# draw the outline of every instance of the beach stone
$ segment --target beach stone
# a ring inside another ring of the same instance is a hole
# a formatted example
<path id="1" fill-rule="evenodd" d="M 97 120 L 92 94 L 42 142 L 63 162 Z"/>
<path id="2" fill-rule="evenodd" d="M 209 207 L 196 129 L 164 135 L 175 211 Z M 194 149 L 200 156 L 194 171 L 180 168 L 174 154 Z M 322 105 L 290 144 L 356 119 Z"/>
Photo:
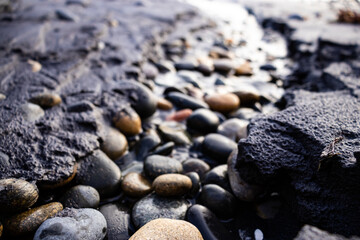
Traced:
<path id="1" fill-rule="evenodd" d="M 246 120 L 251 120 L 251 119 L 256 117 L 260 115 L 260 113 L 255 111 L 254 109 L 250 108 L 243 107 L 245 108 L 240 108 L 237 110 L 231 113 L 230 112 L 230 117 L 235 118 Z"/>
<path id="2" fill-rule="evenodd" d="M 152 155 L 148 157 L 147 157 L 144 164 L 144 171 L 146 175 L 152 179 L 154 179 L 159 176 L 163 174 L 172 173 L 180 173 L 184 170 L 181 164 L 178 160 L 168 157 L 159 155 Z"/>
<path id="3" fill-rule="evenodd" d="M 39 195 L 39 191 L 36 185 L 30 183 L 26 181 L 21 179 L 10 178 L 8 179 L 0 179 L 0 212 L 16 212 L 24 210 L 30 207 L 35 204 L 38 199 Z"/>
<path id="4" fill-rule="evenodd" d="M 223 73 L 228 73 L 232 70 L 234 69 L 234 62 L 232 60 L 228 59 L 214 59 L 214 62 L 213 60 L 215 71 L 217 71 Z"/>
<path id="5" fill-rule="evenodd" d="M 224 94 L 220 94 L 214 93 L 216 94 L 209 95 L 205 97 L 205 101 L 213 111 L 221 112 L 226 114 L 239 108 L 240 104 L 240 100 L 235 94 L 229 93 Z"/>
<path id="6" fill-rule="evenodd" d="M 207 172 L 210 170 L 210 166 L 204 161 L 199 159 L 191 158 L 186 160 L 182 163 L 183 167 L 184 173 L 193 172 L 195 172 L 199 174 L 200 178 L 203 178 L 206 172 Z"/>
<path id="7" fill-rule="evenodd" d="M 158 98 L 157 104 L 157 108 L 161 110 L 166 110 L 164 111 L 170 110 L 174 107 L 173 106 L 171 102 L 163 98 Z"/>
<path id="8" fill-rule="evenodd" d="M 247 136 L 247 127 L 249 123 L 249 121 L 240 119 L 233 118 L 225 121 L 221 124 L 218 126 L 217 133 L 227 137 L 233 141 L 237 143 L 240 139 L 248 137 Z"/>
<path id="9" fill-rule="evenodd" d="M 204 102 L 200 101 L 197 99 L 193 97 L 177 92 L 171 92 L 166 95 L 166 99 L 167 99 L 171 102 L 179 109 L 183 109 L 188 108 L 192 110 L 195 110 L 201 108 L 209 108 L 207 104 Z"/>
<path id="10" fill-rule="evenodd" d="M 216 132 L 218 125 L 220 124 L 218 116 L 213 112 L 207 109 L 198 109 L 191 114 L 186 123 L 188 128 L 196 132 L 198 132 L 204 134 L 210 133 L 212 132 Z"/>
<path id="11" fill-rule="evenodd" d="M 167 197 L 181 196 L 189 192 L 192 187 L 192 182 L 190 178 L 184 175 L 180 174 L 165 174 L 158 176 L 154 181 L 152 185 L 156 194 L 160 196 Z"/>
<path id="12" fill-rule="evenodd" d="M 177 145 L 190 145 L 191 143 L 190 138 L 187 133 L 184 125 L 173 121 L 168 121 L 159 125 L 158 129 L 162 137 L 165 141 L 171 141 L 175 143 Z"/>
<path id="13" fill-rule="evenodd" d="M 126 240 L 130 238 L 129 230 L 131 227 L 131 221 L 130 212 L 129 214 L 130 209 L 127 207 L 119 203 L 113 204 L 115 203 L 110 203 L 100 207 L 99 211 L 102 213 L 106 220 L 107 224 L 107 239 L 110 240 Z"/>
<path id="14" fill-rule="evenodd" d="M 98 239 L 100 240 L 104 239 L 107 231 L 107 224 L 105 219 L 103 215 L 98 211 L 94 209 L 88 208 L 77 209 L 73 208 L 67 208 L 60 212 L 54 217 L 47 220 L 43 223 L 41 225 L 35 233 L 34 240 L 51 240 L 56 239 L 60 240 L 79 239 Z"/>
<path id="15" fill-rule="evenodd" d="M 194 172 L 189 172 L 185 174 L 185 175 L 190 178 L 192 183 L 192 187 L 188 194 L 186 195 L 192 198 L 194 198 L 198 193 L 200 189 L 201 183 L 200 178 L 198 173 Z"/>
<path id="16" fill-rule="evenodd" d="M 132 197 L 142 197 L 151 192 L 152 191 L 152 187 L 151 182 L 139 173 L 131 172 L 126 175 L 122 181 L 121 186 L 122 189 L 125 194 Z"/>
<path id="17" fill-rule="evenodd" d="M 214 71 L 214 67 L 212 59 L 211 59 L 207 57 L 203 57 L 198 59 L 199 65 L 197 68 L 197 70 L 206 76 L 209 76 Z"/>
<path id="18" fill-rule="evenodd" d="M 203 184 L 215 184 L 220 186 L 230 192 L 231 192 L 231 190 L 228 173 L 228 166 L 225 164 L 223 164 L 215 167 L 206 173 L 203 180 Z"/>
<path id="19" fill-rule="evenodd" d="M 180 122 L 185 120 L 194 112 L 190 109 L 184 109 L 177 111 L 167 116 L 166 119 L 168 121 L 176 121 Z"/>
<path id="20" fill-rule="evenodd" d="M 235 68 L 235 75 L 240 76 L 249 76 L 253 75 L 253 71 L 251 65 L 249 64 L 251 63 L 247 61 Z"/>
<path id="21" fill-rule="evenodd" d="M 191 70 L 196 70 L 196 69 L 198 66 L 199 65 L 197 61 L 195 60 L 197 59 L 184 59 L 179 61 L 174 64 L 175 68 L 179 71 L 180 70 L 188 70 L 193 71 Z"/>
<path id="22" fill-rule="evenodd" d="M 127 150 L 128 144 L 126 137 L 120 132 L 117 129 L 109 128 L 104 135 L 103 141 L 101 145 L 101 149 L 110 159 L 114 160 L 122 156 L 125 152 Z"/>
<path id="23" fill-rule="evenodd" d="M 206 136 L 203 142 L 202 147 L 203 152 L 211 158 L 219 162 L 220 163 L 226 163 L 228 158 L 233 150 L 237 147 L 236 143 L 228 138 L 222 135 L 214 133 L 213 133 L 206 135 Z"/>
<path id="24" fill-rule="evenodd" d="M 51 203 L 34 208 L 13 216 L 6 220 L 4 227 L 6 230 L 6 232 L 12 236 L 20 236 L 28 234 L 34 232 L 44 221 L 50 217 L 54 216 L 56 213 L 60 212 L 63 208 L 62 204 L 58 202 Z"/>
<path id="25" fill-rule="evenodd" d="M 66 209 L 66 207 L 73 208 L 97 208 L 99 204 L 100 200 L 100 196 L 97 190 L 94 188 L 90 186 L 81 185 L 77 185 L 68 190 L 61 198 L 60 201 L 63 205 Z"/>
<path id="26" fill-rule="evenodd" d="M 155 194 L 150 194 L 137 202 L 134 206 L 132 210 L 132 219 L 136 227 L 140 228 L 141 227 L 152 220 L 159 218 L 168 218 L 173 219 L 184 220 L 189 204 L 186 200 L 182 199 L 171 198 L 167 198 L 161 197 Z"/>
<path id="27" fill-rule="evenodd" d="M 43 108 L 49 108 L 57 105 L 61 103 L 62 102 L 61 98 L 58 94 L 52 93 L 43 93 L 30 98 L 29 102 L 36 104 Z"/>
<path id="28" fill-rule="evenodd" d="M 233 95 L 234 94 L 240 99 L 241 105 L 242 106 L 250 106 L 260 101 L 261 98 L 260 93 L 256 88 L 250 85 L 247 85 L 243 84 L 245 85 L 240 85 L 236 91 L 233 91 Z"/>
<path id="29" fill-rule="evenodd" d="M 142 69 L 144 73 L 146 78 L 149 79 L 155 79 L 156 77 L 159 73 L 158 69 L 153 65 L 149 63 L 145 63 L 142 67 Z"/>
<path id="30" fill-rule="evenodd" d="M 218 219 L 215 214 L 211 212 L 208 208 L 198 204 L 195 204 L 189 208 L 187 213 L 186 220 L 194 225 L 201 233 L 204 239 L 208 240 L 229 239 L 234 239 L 234 238 Z"/>
<path id="31" fill-rule="evenodd" d="M 101 196 L 106 196 L 114 194 L 119 190 L 121 182 L 121 172 L 118 166 L 101 151 L 97 149 L 94 153 L 83 159 L 78 162 L 78 172 L 76 176 L 76 182 L 82 185 L 87 185 L 93 187 L 98 191 Z"/>
<path id="32" fill-rule="evenodd" d="M 116 114 L 113 119 L 114 124 L 117 129 L 122 133 L 127 136 L 133 136 L 138 134 L 141 133 L 142 129 L 141 124 L 141 120 L 138 114 L 131 108 L 125 108 L 116 113 Z"/>
<path id="33" fill-rule="evenodd" d="M 260 66 L 261 71 L 262 70 L 269 71 L 276 71 L 277 69 L 274 65 L 270 64 L 264 64 Z"/>
<path id="34" fill-rule="evenodd" d="M 234 196 L 230 193 L 224 189 L 217 185 L 213 184 L 208 184 L 203 186 L 202 190 L 199 197 L 199 202 L 200 200 L 201 204 L 207 207 L 219 217 L 223 219 L 228 219 L 234 216 L 236 208 L 236 200 Z"/>
<path id="35" fill-rule="evenodd" d="M 45 113 L 43 109 L 39 106 L 35 104 L 31 103 L 26 103 L 21 106 L 21 109 L 23 117 L 26 121 L 33 122 L 37 121 L 38 120 L 45 115 Z"/>
<path id="36" fill-rule="evenodd" d="M 175 72 L 176 70 L 172 62 L 170 61 L 165 60 L 161 60 L 161 61 L 155 63 L 156 66 L 161 73 L 171 72 Z"/>
<path id="37" fill-rule="evenodd" d="M 131 236 L 130 240 L 142 240 L 142 239 L 146 240 L 169 239 L 177 239 L 198 240 L 203 240 L 201 234 L 197 228 L 193 225 L 185 221 L 181 220 L 167 219 L 163 218 L 159 218 L 149 222 L 138 230 L 135 234 Z"/>
<path id="38" fill-rule="evenodd" d="M 211 48 L 211 50 L 209 52 L 209 56 L 215 59 L 223 58 L 228 59 L 232 59 L 234 57 L 233 53 L 220 47 L 214 46 L 216 47 Z"/>
<path id="39" fill-rule="evenodd" d="M 167 156 L 171 154 L 175 146 L 175 143 L 171 141 L 169 142 L 168 142 L 156 148 L 152 153 L 152 154 L 156 155 L 160 155 Z"/>
<path id="40" fill-rule="evenodd" d="M 136 155 L 136 159 L 140 161 L 142 161 L 149 155 L 151 151 L 157 147 L 161 142 L 161 140 L 159 136 L 156 131 L 152 130 L 150 130 L 146 133 L 148 134 L 145 136 L 139 141 L 135 144 L 134 149 Z"/>

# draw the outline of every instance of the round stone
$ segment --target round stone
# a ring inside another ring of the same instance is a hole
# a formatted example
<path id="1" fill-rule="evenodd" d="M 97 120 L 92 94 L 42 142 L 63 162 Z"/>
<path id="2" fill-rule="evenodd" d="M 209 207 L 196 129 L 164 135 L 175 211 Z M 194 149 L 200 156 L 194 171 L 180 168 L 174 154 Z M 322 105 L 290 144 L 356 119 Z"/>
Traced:
<path id="1" fill-rule="evenodd" d="M 239 76 L 249 76 L 253 75 L 252 66 L 251 68 L 250 62 L 247 61 L 245 62 L 244 63 L 240 65 L 235 68 L 235 74 Z"/>
<path id="2" fill-rule="evenodd" d="M 167 198 L 161 197 L 155 194 L 150 194 L 137 202 L 134 206 L 132 210 L 132 220 L 136 227 L 141 227 L 152 220 L 159 218 L 166 218 L 182 220 L 185 219 L 186 212 L 188 208 L 189 204 L 185 199 Z"/>
<path id="3" fill-rule="evenodd" d="M 203 240 L 201 234 L 197 228 L 193 225 L 185 221 L 181 220 L 167 219 L 163 218 L 159 218 L 149 222 L 138 230 L 129 240 L 152 239 L 175 239 L 198 240 Z"/>
<path id="4" fill-rule="evenodd" d="M 180 122 L 185 120 L 191 115 L 193 111 L 190 109 L 182 109 L 167 116 L 166 119 L 168 121 L 175 121 Z"/>
<path id="5" fill-rule="evenodd" d="M 161 135 L 165 141 L 171 141 L 175 143 L 177 145 L 190 145 L 191 143 L 190 138 L 187 133 L 184 125 L 176 122 L 171 121 L 169 122 L 165 122 L 161 124 L 160 124 L 158 128 Z"/>
<path id="6" fill-rule="evenodd" d="M 114 160 L 120 157 L 124 154 L 127 149 L 128 145 L 126 137 L 120 132 L 117 129 L 109 128 L 104 135 L 102 144 L 101 145 L 101 149 L 107 156 L 113 160 Z"/>
<path id="7" fill-rule="evenodd" d="M 113 120 L 115 127 L 127 136 L 133 136 L 138 134 L 141 133 L 142 129 L 141 124 L 141 120 L 139 116 L 133 109 L 129 108 L 124 108 L 115 114 Z"/>
<path id="8" fill-rule="evenodd" d="M 198 193 L 200 189 L 200 183 L 201 185 L 199 174 L 195 172 L 188 172 L 190 173 L 186 173 L 185 175 L 190 178 L 192 183 L 192 187 L 188 194 L 187 195 L 192 198 L 194 198 Z"/>
<path id="9" fill-rule="evenodd" d="M 203 184 L 215 184 L 220 186 L 228 191 L 232 192 L 231 191 L 231 189 L 228 174 L 228 169 L 227 164 L 223 164 L 216 167 L 215 167 L 205 174 L 205 176 L 203 180 Z"/>
<path id="10" fill-rule="evenodd" d="M 190 178 L 184 175 L 180 174 L 165 174 L 158 176 L 154 181 L 152 185 L 157 195 L 165 197 L 181 196 L 185 194 L 191 190 L 192 186 L 192 182 Z"/>
<path id="11" fill-rule="evenodd" d="M 28 234 L 35 231 L 46 219 L 53 216 L 57 213 L 63 209 L 62 203 L 54 202 L 48 204 L 37 207 L 16 215 L 11 217 L 5 222 L 4 227 L 6 230 L 6 232 L 13 236 L 19 236 Z"/>
<path id="12" fill-rule="evenodd" d="M 121 179 L 121 172 L 118 166 L 101 151 L 96 149 L 92 154 L 85 158 L 79 161 L 79 168 L 78 173 L 76 177 L 77 182 L 82 185 L 86 185 L 94 187 L 98 191 L 101 196 L 108 196 L 117 193 L 120 187 Z"/>
<path id="13" fill-rule="evenodd" d="M 106 220 L 107 224 L 107 240 L 129 239 L 130 235 L 129 234 L 129 230 L 131 227 L 131 220 L 129 211 L 130 209 L 123 205 L 118 203 L 116 204 L 110 203 L 100 207 L 99 211 L 103 214 Z"/>
<path id="14" fill-rule="evenodd" d="M 211 133 L 213 134 L 208 134 L 205 138 L 202 145 L 202 149 L 205 154 L 221 163 L 226 163 L 229 156 L 233 150 L 237 148 L 237 144 L 233 141 L 223 135 L 217 134 Z"/>
<path id="15" fill-rule="evenodd" d="M 172 173 L 181 173 L 183 170 L 181 163 L 175 159 L 172 158 L 159 155 L 152 155 L 146 158 L 144 165 L 144 171 L 146 175 L 153 179 L 163 174 Z"/>
<path id="16" fill-rule="evenodd" d="M 164 111 L 170 110 L 174 107 L 173 106 L 171 102 L 163 98 L 158 98 L 157 103 L 157 108 L 161 110 L 166 110 Z"/>
<path id="17" fill-rule="evenodd" d="M 25 210 L 35 204 L 39 196 L 38 188 L 34 185 L 24 180 L 18 179 L 11 178 L 7 179 L 0 179 L 0 212 L 13 212 Z"/>
<path id="18" fill-rule="evenodd" d="M 207 207 L 212 211 L 219 217 L 225 219 L 227 219 L 233 217 L 235 212 L 236 206 L 236 200 L 234 196 L 230 193 L 224 189 L 217 185 L 213 184 L 208 184 L 204 186 L 203 186 L 202 190 L 200 194 L 199 199 L 202 204 L 203 205 Z"/>
<path id="19" fill-rule="evenodd" d="M 256 88 L 254 87 L 245 85 L 244 87 L 241 87 L 241 90 L 237 90 L 233 92 L 240 100 L 242 106 L 248 106 L 260 101 L 260 94 Z"/>
<path id="20" fill-rule="evenodd" d="M 139 173 L 132 172 L 128 174 L 127 174 L 122 181 L 121 186 L 122 189 L 125 194 L 132 197 L 140 197 L 144 196 L 152 191 L 152 187 L 151 182 Z"/>
<path id="21" fill-rule="evenodd" d="M 212 132 L 216 132 L 218 125 L 220 124 L 218 116 L 213 112 L 207 109 L 199 109 L 195 111 L 194 111 L 187 120 L 187 126 L 190 130 L 204 134 L 210 133 Z"/>
<path id="22" fill-rule="evenodd" d="M 183 167 L 184 173 L 193 172 L 195 172 L 199 174 L 200 178 L 203 178 L 204 174 L 210 170 L 210 166 L 205 162 L 203 160 L 192 158 L 190 158 L 182 163 Z"/>
<path id="23" fill-rule="evenodd" d="M 100 200 L 100 196 L 97 190 L 94 188 L 90 186 L 80 185 L 78 185 L 71 188 L 61 197 L 60 201 L 63 205 L 64 207 L 75 208 L 96 208 L 99 204 Z"/>
<path id="24" fill-rule="evenodd" d="M 247 136 L 247 127 L 250 121 L 234 118 L 227 120 L 220 125 L 219 126 L 217 130 L 217 133 L 227 137 L 237 143 L 240 139 L 248 137 Z"/>
<path id="25" fill-rule="evenodd" d="M 251 108 L 241 108 L 231 113 L 230 116 L 231 117 L 240 119 L 249 120 L 259 115 L 261 113 L 257 112 Z"/>
<path id="26" fill-rule="evenodd" d="M 44 108 L 49 108 L 57 105 L 61 103 L 62 102 L 61 98 L 58 94 L 52 93 L 43 93 L 33 97 L 29 100 L 30 102 L 38 105 Z"/>
<path id="27" fill-rule="evenodd" d="M 192 110 L 195 110 L 201 108 L 209 108 L 209 106 L 204 102 L 200 101 L 197 99 L 193 97 L 177 92 L 171 92 L 166 95 L 166 98 L 174 104 L 177 108 L 182 109 L 188 108 Z"/>
<path id="28" fill-rule="evenodd" d="M 30 122 L 34 122 L 43 117 L 45 113 L 43 109 L 39 106 L 35 104 L 31 103 L 26 103 L 22 105 L 21 108 L 22 115 L 25 120 Z"/>
<path id="29" fill-rule="evenodd" d="M 227 94 L 215 94 L 209 95 L 205 97 L 205 101 L 213 111 L 217 111 L 223 113 L 228 113 L 235 110 L 239 108 L 240 103 L 240 99 L 234 94 L 230 93 L 225 93 Z"/>
<path id="30" fill-rule="evenodd" d="M 67 208 L 61 212 L 56 215 L 56 217 L 47 220 L 39 227 L 34 236 L 34 240 L 51 240 L 55 239 L 59 240 L 82 239 L 95 239 L 102 240 L 106 236 L 107 228 L 107 224 L 105 219 L 103 215 L 98 211 L 94 209 L 86 208 L 81 209 Z"/>
<path id="31" fill-rule="evenodd" d="M 228 59 L 214 59 L 213 63 L 214 65 L 215 71 L 221 72 L 222 73 L 226 73 L 226 74 L 230 72 L 230 71 L 234 69 L 234 62 L 232 60 Z"/>
<path id="32" fill-rule="evenodd" d="M 168 142 L 156 148 L 152 153 L 153 154 L 158 155 L 162 155 L 166 156 L 171 154 L 175 146 L 175 143 L 171 141 Z"/>

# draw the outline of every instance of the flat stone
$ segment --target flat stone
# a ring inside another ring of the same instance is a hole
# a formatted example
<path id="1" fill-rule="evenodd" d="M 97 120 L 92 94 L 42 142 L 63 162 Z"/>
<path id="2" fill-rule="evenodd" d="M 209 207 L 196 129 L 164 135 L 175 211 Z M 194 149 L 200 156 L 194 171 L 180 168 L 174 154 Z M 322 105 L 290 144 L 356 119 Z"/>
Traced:
<path id="1" fill-rule="evenodd" d="M 77 185 L 68 190 L 61 198 L 60 201 L 63 205 L 64 207 L 75 208 L 97 208 L 99 204 L 100 200 L 100 196 L 97 190 L 94 188 L 90 186 L 81 185 Z"/>
<path id="2" fill-rule="evenodd" d="M 58 94 L 52 93 L 42 93 L 44 94 L 40 94 L 33 97 L 29 100 L 30 102 L 38 105 L 44 108 L 49 108 L 57 105 L 61 103 L 62 102 L 61 98 Z"/>
<path id="3" fill-rule="evenodd" d="M 226 164 L 222 164 L 222 165 L 217 166 L 212 169 L 206 173 L 203 179 L 203 184 L 215 184 L 220 186 L 230 192 L 232 191 L 232 190 L 230 186 L 228 171 L 228 167 Z"/>
<path id="4" fill-rule="evenodd" d="M 186 108 L 175 112 L 167 116 L 166 119 L 168 121 L 175 121 L 180 122 L 185 120 L 194 112 L 190 109 Z"/>
<path id="5" fill-rule="evenodd" d="M 106 220 L 107 224 L 107 239 L 110 240 L 126 240 L 130 238 L 129 229 L 131 228 L 131 224 L 130 209 L 118 203 L 117 204 L 111 203 L 110 203 L 100 207 L 99 211 L 103 214 Z"/>
<path id="6" fill-rule="evenodd" d="M 165 141 L 171 141 L 175 143 L 177 145 L 190 145 L 191 141 L 189 136 L 184 125 L 176 122 L 168 121 L 161 124 L 160 124 L 158 128 L 161 135 Z"/>
<path id="7" fill-rule="evenodd" d="M 240 100 L 235 94 L 229 93 L 225 94 L 215 94 L 209 95 L 205 97 L 205 101 L 213 111 L 217 111 L 223 113 L 228 113 L 235 110 L 239 108 L 240 102 Z"/>
<path id="8" fill-rule="evenodd" d="M 182 109 L 188 108 L 192 110 L 195 110 L 201 108 L 209 108 L 207 104 L 204 102 L 197 100 L 197 99 L 187 95 L 181 93 L 175 92 L 171 92 L 166 95 L 166 98 L 174 104 L 177 108 Z"/>
<path id="9" fill-rule="evenodd" d="M 121 186 L 122 189 L 125 194 L 132 197 L 142 197 L 151 192 L 152 190 L 152 186 L 150 181 L 145 178 L 145 177 L 138 173 L 132 172 L 130 172 L 130 173 L 126 175 L 122 181 Z"/>
<path id="10" fill-rule="evenodd" d="M 144 171 L 146 175 L 153 179 L 163 174 L 172 173 L 180 173 L 184 170 L 181 164 L 178 160 L 172 158 L 159 155 L 152 155 L 148 157 L 147 157 L 144 164 Z"/>
<path id="11" fill-rule="evenodd" d="M 192 130 L 200 133 L 205 134 L 213 132 L 216 132 L 218 125 L 220 124 L 218 116 L 213 112 L 207 109 L 199 109 L 195 111 L 194 111 L 187 120 L 187 127 Z"/>
<path id="12" fill-rule="evenodd" d="M 184 173 L 193 172 L 195 172 L 199 174 L 200 178 L 203 178 L 206 172 L 207 172 L 210 170 L 210 166 L 204 161 L 199 159 L 191 158 L 183 162 L 182 162 Z"/>
<path id="13" fill-rule="evenodd" d="M 244 63 L 240 65 L 235 68 L 235 74 L 241 76 L 249 76 L 253 75 L 253 71 L 251 66 L 249 62 L 247 61 L 245 62 Z"/>
<path id="14" fill-rule="evenodd" d="M 152 185 L 156 194 L 160 196 L 166 197 L 170 197 L 181 196 L 185 194 L 191 190 L 192 186 L 192 182 L 190 178 L 184 175 L 180 174 L 165 174 L 158 176 L 154 181 Z"/>
<path id="15" fill-rule="evenodd" d="M 157 104 L 157 108 L 161 110 L 166 110 L 164 111 L 170 110 L 174 107 L 173 106 L 171 102 L 163 98 L 158 98 Z"/>

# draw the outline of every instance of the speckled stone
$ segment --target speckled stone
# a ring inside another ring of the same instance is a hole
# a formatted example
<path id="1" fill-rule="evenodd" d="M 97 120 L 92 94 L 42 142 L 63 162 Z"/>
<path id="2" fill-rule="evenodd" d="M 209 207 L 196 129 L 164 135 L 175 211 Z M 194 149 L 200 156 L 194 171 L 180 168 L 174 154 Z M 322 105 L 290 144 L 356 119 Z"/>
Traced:
<path id="1" fill-rule="evenodd" d="M 120 203 L 110 203 L 105 205 L 101 206 L 99 211 L 103 214 L 106 220 L 107 224 L 107 239 L 110 240 L 125 240 L 129 239 L 130 235 L 129 230 L 132 228 L 131 225 L 130 209 L 124 205 Z"/>
<path id="2" fill-rule="evenodd" d="M 30 102 L 38 105 L 44 108 L 49 108 L 57 105 L 61 103 L 62 102 L 61 98 L 58 94 L 52 93 L 43 93 L 33 97 L 29 100 Z"/>
<path id="3" fill-rule="evenodd" d="M 172 173 L 180 173 L 184 170 L 181 164 L 178 160 L 172 158 L 159 155 L 152 155 L 146 158 L 144 165 L 144 171 L 146 175 L 153 179 L 163 174 Z"/>
<path id="4" fill-rule="evenodd" d="M 139 173 L 132 172 L 128 174 L 127 174 L 122 181 L 121 186 L 122 189 L 125 194 L 132 197 L 140 197 L 144 196 L 152 191 L 152 187 L 151 182 Z"/>
<path id="5" fill-rule="evenodd" d="M 22 115 L 25 120 L 30 122 L 34 122 L 43 117 L 45 113 L 43 109 L 39 106 L 35 104 L 31 103 L 26 103 L 22 105 L 21 108 Z"/>
<path id="6" fill-rule="evenodd" d="M 161 124 L 160 124 L 158 128 L 161 135 L 165 140 L 166 141 L 171 141 L 175 143 L 177 145 L 190 145 L 191 143 L 190 138 L 187 133 L 184 125 L 173 121 L 168 121 Z"/>
<path id="7" fill-rule="evenodd" d="M 165 197 L 168 197 L 181 196 L 185 194 L 191 190 L 192 186 L 192 182 L 190 178 L 184 175 L 180 174 L 164 174 L 159 176 L 154 180 L 154 181 L 152 185 L 157 195 Z"/>
<path id="8" fill-rule="evenodd" d="M 205 101 L 213 111 L 217 111 L 225 114 L 235 110 L 239 108 L 240 104 L 240 100 L 235 94 L 229 93 L 223 94 L 219 94 L 215 94 L 209 95 L 205 97 Z"/>
<path id="9" fill-rule="evenodd" d="M 127 150 L 128 144 L 126 137 L 120 132 L 116 129 L 110 128 L 105 132 L 101 146 L 101 150 L 110 158 L 114 160 L 122 156 L 125 152 Z"/>
<path id="10" fill-rule="evenodd" d="M 151 240 L 168 239 L 181 240 L 179 239 L 194 240 L 203 240 L 200 232 L 195 226 L 188 222 L 181 220 L 167 219 L 163 218 L 159 218 L 149 222 L 138 230 L 129 240 Z"/>
<path id="11" fill-rule="evenodd" d="M 186 195 L 189 196 L 191 198 L 195 197 L 198 193 L 200 189 L 201 184 L 199 174 L 195 172 L 188 172 L 190 173 L 186 173 L 185 175 L 190 178 L 192 183 L 192 187 L 188 194 Z"/>
<path id="12" fill-rule="evenodd" d="M 249 64 L 251 63 L 247 61 L 245 62 L 244 63 L 240 65 L 235 68 L 235 74 L 241 76 L 249 76 L 253 75 L 253 71 L 251 65 Z"/>
<path id="13" fill-rule="evenodd" d="M 124 108 L 115 114 L 113 121 L 116 128 L 121 131 L 124 135 L 129 136 L 133 136 L 138 134 L 142 132 L 141 123 L 141 119 L 140 117 L 133 109 L 129 108 Z"/>
<path id="14" fill-rule="evenodd" d="M 176 121 L 180 122 L 185 120 L 191 115 L 193 111 L 190 109 L 182 109 L 167 116 L 166 119 L 168 121 Z"/>
<path id="15" fill-rule="evenodd" d="M 99 204 L 100 200 L 100 196 L 97 190 L 94 188 L 90 186 L 81 185 L 77 185 L 68 190 L 61 198 L 60 201 L 63 205 L 64 207 L 81 208 L 96 208 Z"/>
<path id="16" fill-rule="evenodd" d="M 4 227 L 6 230 L 6 232 L 13 236 L 19 236 L 28 234 L 34 231 L 48 218 L 53 216 L 64 208 L 60 202 L 54 202 L 48 204 L 37 207 L 11 217 L 5 222 Z"/>

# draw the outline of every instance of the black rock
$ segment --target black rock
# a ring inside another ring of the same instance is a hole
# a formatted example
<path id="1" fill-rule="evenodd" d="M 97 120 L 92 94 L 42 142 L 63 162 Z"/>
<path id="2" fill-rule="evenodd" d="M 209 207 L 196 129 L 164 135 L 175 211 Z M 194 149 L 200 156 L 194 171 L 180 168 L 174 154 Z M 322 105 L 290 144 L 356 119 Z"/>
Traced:
<path id="1" fill-rule="evenodd" d="M 90 186 L 78 185 L 77 185 L 68 190 L 61 198 L 60 201 L 63 205 L 65 209 L 65 207 L 74 208 L 97 208 L 97 205 L 98 207 L 100 201 L 100 197 L 98 191 L 94 188 Z"/>
<path id="2" fill-rule="evenodd" d="M 228 158 L 231 153 L 237 146 L 235 142 L 224 136 L 219 134 L 211 133 L 213 134 L 208 134 L 205 138 L 202 145 L 202 149 L 205 154 L 221 163 L 226 163 Z"/>
<path id="3" fill-rule="evenodd" d="M 210 170 L 210 166 L 205 162 L 203 160 L 192 158 L 190 158 L 182 163 L 183 167 L 184 173 L 193 172 L 195 172 L 199 174 L 200 178 L 203 178 L 205 173 L 209 171 Z"/>
<path id="4" fill-rule="evenodd" d="M 154 155 L 160 155 L 167 156 L 171 154 L 173 150 L 175 145 L 174 142 L 170 142 L 172 141 L 168 142 L 156 148 L 152 153 Z"/>
<path id="5" fill-rule="evenodd" d="M 138 161 L 143 161 L 150 153 L 153 149 L 154 149 L 161 143 L 161 139 L 160 138 L 155 131 L 151 131 L 150 134 L 149 134 L 144 137 L 138 142 L 136 144 L 134 147 L 135 154 Z"/>
<path id="6" fill-rule="evenodd" d="M 356 237 L 351 237 L 350 239 L 346 238 L 343 236 L 335 234 L 332 234 L 317 228 L 313 226 L 307 225 L 305 225 L 294 239 L 295 240 L 310 240 L 314 239 L 321 240 L 356 240 L 360 239 L 360 238 Z"/>
<path id="7" fill-rule="evenodd" d="M 205 176 L 203 180 L 203 184 L 215 184 L 220 186 L 230 192 L 232 192 L 229 180 L 228 173 L 228 168 L 226 164 L 222 165 L 220 165 L 216 167 L 215 167 L 205 174 Z"/>
<path id="8" fill-rule="evenodd" d="M 188 108 L 193 110 L 201 108 L 209 108 L 207 104 L 206 103 L 187 95 L 181 93 L 175 92 L 171 92 L 166 95 L 166 99 L 167 99 L 173 103 L 177 108 L 182 109 Z"/>
<path id="9" fill-rule="evenodd" d="M 144 164 L 144 171 L 147 176 L 153 179 L 160 175 L 168 173 L 180 173 L 184 170 L 180 162 L 175 159 L 172 158 L 159 155 L 152 155 L 148 157 L 147 157 Z"/>
<path id="10" fill-rule="evenodd" d="M 192 198 L 196 197 L 200 189 L 200 183 L 201 185 L 199 174 L 195 172 L 189 172 L 184 175 L 188 176 L 191 180 L 192 184 L 192 188 L 191 189 L 187 195 Z"/>
<path id="11" fill-rule="evenodd" d="M 220 124 L 218 116 L 213 112 L 207 109 L 199 109 L 195 111 L 188 117 L 187 122 L 187 126 L 190 130 L 204 134 L 215 132 L 216 132 L 218 125 Z"/>
<path id="12" fill-rule="evenodd" d="M 271 64 L 265 64 L 261 66 L 260 67 L 261 70 L 270 71 L 276 71 L 277 68 L 273 65 Z"/>

